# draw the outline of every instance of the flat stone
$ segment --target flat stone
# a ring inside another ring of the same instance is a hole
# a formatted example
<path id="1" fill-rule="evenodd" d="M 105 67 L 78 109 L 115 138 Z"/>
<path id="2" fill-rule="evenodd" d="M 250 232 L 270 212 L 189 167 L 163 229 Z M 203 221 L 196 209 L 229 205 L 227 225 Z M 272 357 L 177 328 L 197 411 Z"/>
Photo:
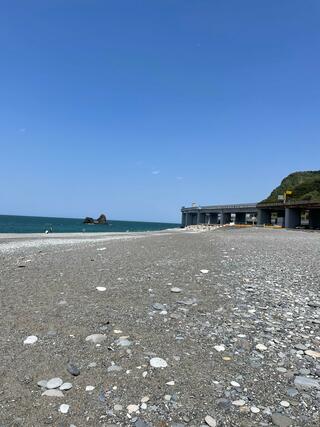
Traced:
<path id="1" fill-rule="evenodd" d="M 208 414 L 205 418 L 205 421 L 208 426 L 212 427 L 216 427 L 217 425 L 217 423 L 215 419 L 209 415 Z"/>
<path id="2" fill-rule="evenodd" d="M 69 409 L 69 405 L 65 404 L 61 404 L 63 405 L 60 405 L 59 410 L 61 413 L 66 414 L 68 413 Z"/>
<path id="3" fill-rule="evenodd" d="M 288 388 L 287 391 L 287 395 L 290 397 L 294 397 L 298 394 L 299 394 L 298 390 L 294 388 Z"/>
<path id="4" fill-rule="evenodd" d="M 203 269 L 199 271 L 203 274 L 205 274 L 209 273 L 209 270 L 205 269 Z"/>
<path id="5" fill-rule="evenodd" d="M 37 382 L 37 385 L 40 387 L 46 388 L 47 384 L 48 381 L 46 380 L 41 380 Z"/>
<path id="6" fill-rule="evenodd" d="M 130 341 L 126 338 L 122 338 L 120 337 L 117 341 L 116 339 L 116 344 L 119 346 L 124 347 L 128 347 L 133 343 Z"/>
<path id="7" fill-rule="evenodd" d="M 175 293 L 179 293 L 182 292 L 182 289 L 177 287 L 172 287 L 171 290 L 171 292 Z"/>
<path id="8" fill-rule="evenodd" d="M 71 383 L 68 382 L 64 383 L 58 388 L 63 391 L 65 390 L 69 390 L 73 387 Z"/>
<path id="9" fill-rule="evenodd" d="M 245 405 L 246 402 L 244 400 L 240 399 L 239 400 L 233 401 L 232 404 L 236 406 L 240 406 L 240 407 Z"/>
<path id="10" fill-rule="evenodd" d="M 166 310 L 166 308 L 163 304 L 157 303 L 155 303 L 151 306 L 156 310 L 161 310 L 159 311 L 163 310 Z"/>
<path id="11" fill-rule="evenodd" d="M 23 342 L 24 345 L 31 345 L 37 342 L 38 339 L 37 336 L 31 335 L 32 336 L 28 336 Z"/>
<path id="12" fill-rule="evenodd" d="M 306 349 L 305 354 L 314 358 L 320 358 L 320 352 L 315 351 L 311 350 L 307 350 Z"/>
<path id="13" fill-rule="evenodd" d="M 290 405 L 291 404 L 287 401 L 281 401 L 280 404 L 282 407 L 288 408 Z"/>
<path id="14" fill-rule="evenodd" d="M 294 380 L 294 383 L 296 387 L 306 389 L 315 388 L 320 389 L 320 383 L 319 381 L 312 378 L 305 377 L 301 376 L 296 376 Z"/>
<path id="15" fill-rule="evenodd" d="M 273 424 L 279 427 L 289 427 L 293 425 L 293 420 L 286 416 L 278 413 L 274 413 L 273 415 L 272 413 L 272 420 Z"/>
<path id="16" fill-rule="evenodd" d="M 100 291 L 98 292 L 102 292 L 106 291 L 106 287 L 103 287 L 99 286 L 95 288 L 97 289 L 96 290 Z"/>
<path id="17" fill-rule="evenodd" d="M 61 390 L 55 389 L 51 389 L 44 391 L 42 394 L 42 396 L 55 397 L 64 397 L 64 395 Z"/>
<path id="18" fill-rule="evenodd" d="M 117 365 L 111 365 L 111 366 L 107 368 L 107 372 L 118 372 L 122 370 L 122 367 Z"/>
<path id="19" fill-rule="evenodd" d="M 55 389 L 60 387 L 63 383 L 62 379 L 58 377 L 57 377 L 50 379 L 47 383 L 46 388 L 49 389 Z"/>
<path id="20" fill-rule="evenodd" d="M 257 344 L 255 348 L 259 351 L 266 351 L 267 349 L 268 348 L 264 345 L 260 343 L 258 344 Z"/>
<path id="21" fill-rule="evenodd" d="M 85 390 L 90 392 L 91 391 L 92 391 L 96 388 L 93 386 L 90 385 L 86 386 Z"/>
<path id="22" fill-rule="evenodd" d="M 225 346 L 221 344 L 222 345 L 218 345 L 214 346 L 214 349 L 219 352 L 225 351 Z"/>
<path id="23" fill-rule="evenodd" d="M 102 334 L 93 334 L 86 337 L 85 341 L 90 342 L 94 344 L 99 344 L 101 343 L 107 339 L 106 335 Z"/>
<path id="24" fill-rule="evenodd" d="M 69 362 L 67 365 L 67 370 L 71 375 L 76 376 L 80 375 L 80 369 L 76 366 L 73 364 Z"/>
<path id="25" fill-rule="evenodd" d="M 251 405 L 250 410 L 251 412 L 256 414 L 260 412 L 260 409 L 258 407 L 252 406 Z"/>
<path id="26" fill-rule="evenodd" d="M 235 381 L 231 381 L 231 383 L 230 383 L 232 386 L 237 388 L 241 386 L 240 385 L 239 383 Z"/>
<path id="27" fill-rule="evenodd" d="M 151 358 L 150 363 L 151 366 L 155 368 L 164 368 L 168 366 L 167 362 L 163 359 L 158 357 L 153 357 L 155 358 Z"/>
<path id="28" fill-rule="evenodd" d="M 127 410 L 129 414 L 139 411 L 139 405 L 131 404 L 127 406 Z"/>

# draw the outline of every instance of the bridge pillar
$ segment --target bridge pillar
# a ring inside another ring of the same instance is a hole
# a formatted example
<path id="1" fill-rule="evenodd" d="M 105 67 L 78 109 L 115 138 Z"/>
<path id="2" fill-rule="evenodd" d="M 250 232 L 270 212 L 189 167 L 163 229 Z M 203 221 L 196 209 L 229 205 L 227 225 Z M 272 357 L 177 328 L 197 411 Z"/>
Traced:
<path id="1" fill-rule="evenodd" d="M 184 228 L 186 226 L 187 214 L 183 212 L 182 211 L 181 223 L 181 227 Z"/>
<path id="2" fill-rule="evenodd" d="M 309 227 L 312 228 L 319 229 L 320 227 L 320 209 L 310 209 L 309 212 Z"/>
<path id="3" fill-rule="evenodd" d="M 266 225 L 271 224 L 271 210 L 267 209 L 258 209 L 257 216 L 257 225 Z"/>
<path id="4" fill-rule="evenodd" d="M 218 224 L 218 213 L 211 213 L 210 216 L 210 224 Z"/>
<path id="5" fill-rule="evenodd" d="M 205 224 L 206 222 L 205 213 L 199 212 L 198 211 L 197 218 L 197 224 Z"/>
<path id="6" fill-rule="evenodd" d="M 245 224 L 246 222 L 246 213 L 241 212 L 237 212 L 235 216 L 235 223 L 238 224 Z"/>
<path id="7" fill-rule="evenodd" d="M 288 228 L 295 228 L 300 225 L 301 225 L 301 213 L 300 209 L 292 208 L 286 208 L 285 211 L 285 227 Z"/>
<path id="8" fill-rule="evenodd" d="M 220 225 L 229 224 L 231 221 L 231 214 L 229 213 L 221 212 L 220 221 Z"/>

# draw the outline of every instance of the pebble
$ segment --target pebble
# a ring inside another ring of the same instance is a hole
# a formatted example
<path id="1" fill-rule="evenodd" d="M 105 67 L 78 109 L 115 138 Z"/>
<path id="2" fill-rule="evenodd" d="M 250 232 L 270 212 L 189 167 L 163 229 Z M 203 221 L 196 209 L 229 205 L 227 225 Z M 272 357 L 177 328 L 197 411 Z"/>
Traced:
<path id="1" fill-rule="evenodd" d="M 107 372 L 118 372 L 122 370 L 122 367 L 114 364 L 107 368 Z"/>
<path id="2" fill-rule="evenodd" d="M 306 377 L 300 376 L 296 376 L 294 380 L 294 382 L 295 386 L 306 389 L 313 388 L 315 388 L 320 389 L 320 382 L 314 379 Z"/>
<path id="3" fill-rule="evenodd" d="M 64 397 L 64 395 L 61 390 L 55 389 L 51 389 L 44 391 L 42 394 L 42 396 L 57 397 Z"/>
<path id="4" fill-rule="evenodd" d="M 37 385 L 40 387 L 46 388 L 47 384 L 47 380 L 41 380 L 37 382 Z"/>
<path id="5" fill-rule="evenodd" d="M 205 418 L 205 421 L 208 426 L 212 427 L 216 427 L 217 425 L 217 423 L 215 419 L 209 415 L 208 414 Z"/>
<path id="6" fill-rule="evenodd" d="M 68 413 L 69 409 L 69 405 L 65 404 L 61 404 L 63 405 L 60 405 L 59 410 L 61 413 L 66 414 Z"/>
<path id="7" fill-rule="evenodd" d="M 215 350 L 219 352 L 225 351 L 225 346 L 223 345 L 217 345 L 213 347 L 215 348 Z"/>
<path id="8" fill-rule="evenodd" d="M 288 417 L 284 415 L 278 413 L 274 413 L 273 415 L 272 413 L 272 420 L 273 424 L 279 427 L 289 427 L 293 425 L 293 421 Z"/>
<path id="9" fill-rule="evenodd" d="M 172 287 L 171 290 L 171 292 L 175 293 L 179 293 L 182 292 L 182 289 L 177 287 Z"/>
<path id="10" fill-rule="evenodd" d="M 86 386 L 85 390 L 88 391 L 92 391 L 96 388 L 93 386 L 89 385 L 87 386 Z"/>
<path id="11" fill-rule="evenodd" d="M 162 304 L 158 303 L 155 303 L 151 306 L 156 310 L 160 310 L 158 311 L 166 310 L 166 307 Z"/>
<path id="12" fill-rule="evenodd" d="M 119 404 L 115 404 L 114 406 L 114 410 L 117 411 L 121 411 L 123 408 L 123 406 Z"/>
<path id="13" fill-rule="evenodd" d="M 307 350 L 306 349 L 305 354 L 314 358 L 320 358 L 320 352 L 315 351 L 311 350 Z"/>
<path id="14" fill-rule="evenodd" d="M 231 381 L 231 383 L 230 383 L 232 386 L 237 388 L 241 386 L 240 385 L 239 383 L 235 381 Z"/>
<path id="15" fill-rule="evenodd" d="M 126 338 L 120 337 L 117 341 L 116 339 L 116 344 L 119 346 L 124 347 L 128 347 L 132 344 L 131 341 L 130 341 Z"/>
<path id="16" fill-rule="evenodd" d="M 129 414 L 139 411 L 139 405 L 131 404 L 127 406 L 127 410 Z"/>
<path id="17" fill-rule="evenodd" d="M 76 376 L 80 375 L 80 369 L 76 366 L 73 364 L 69 362 L 67 365 L 67 370 L 71 375 Z"/>
<path id="18" fill-rule="evenodd" d="M 266 351 L 267 349 L 267 348 L 264 344 L 258 343 L 260 344 L 257 344 L 255 348 L 260 351 Z"/>
<path id="19" fill-rule="evenodd" d="M 236 400 L 232 402 L 233 405 L 238 406 L 244 406 L 246 402 L 244 400 L 240 399 L 238 400 Z"/>
<path id="20" fill-rule="evenodd" d="M 51 379 L 47 382 L 46 387 L 48 389 L 55 389 L 60 387 L 63 383 L 62 379 L 58 377 L 56 377 Z"/>
<path id="21" fill-rule="evenodd" d="M 73 387 L 71 383 L 68 382 L 64 383 L 58 388 L 63 391 L 65 390 L 69 390 Z"/>
<path id="22" fill-rule="evenodd" d="M 256 414 L 260 412 L 260 409 L 258 407 L 252 406 L 250 408 L 251 412 Z"/>
<path id="23" fill-rule="evenodd" d="M 96 290 L 100 291 L 98 292 L 102 292 L 106 291 L 106 287 L 103 287 L 99 286 L 95 288 L 97 289 Z"/>
<path id="24" fill-rule="evenodd" d="M 86 337 L 85 341 L 90 342 L 94 344 L 99 344 L 106 340 L 106 335 L 102 334 L 93 334 Z"/>
<path id="25" fill-rule="evenodd" d="M 153 357 L 155 358 L 151 358 L 150 363 L 151 366 L 155 368 L 165 368 L 169 365 L 167 363 L 164 359 L 157 357 Z"/>
<path id="26" fill-rule="evenodd" d="M 36 343 L 38 339 L 37 336 L 31 335 L 32 336 L 28 336 L 24 341 L 23 344 L 26 345 L 32 344 Z"/>
<path id="27" fill-rule="evenodd" d="M 167 385 L 174 386 L 175 384 L 175 382 L 174 381 L 170 381 L 165 384 Z"/>
<path id="28" fill-rule="evenodd" d="M 280 404 L 281 406 L 286 407 L 286 408 L 290 406 L 290 403 L 287 401 L 281 401 Z"/>
<path id="29" fill-rule="evenodd" d="M 150 399 L 150 397 L 149 396 L 145 396 L 141 398 L 141 402 L 144 403 L 148 402 Z"/>

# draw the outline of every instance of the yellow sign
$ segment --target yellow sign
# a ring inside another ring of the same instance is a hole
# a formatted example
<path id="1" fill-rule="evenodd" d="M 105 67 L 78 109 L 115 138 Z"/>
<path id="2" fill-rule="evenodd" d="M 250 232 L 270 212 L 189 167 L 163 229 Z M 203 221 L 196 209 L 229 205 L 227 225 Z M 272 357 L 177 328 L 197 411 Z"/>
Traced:
<path id="1" fill-rule="evenodd" d="M 284 193 L 287 195 L 292 195 L 293 192 L 290 190 L 288 190 Z"/>

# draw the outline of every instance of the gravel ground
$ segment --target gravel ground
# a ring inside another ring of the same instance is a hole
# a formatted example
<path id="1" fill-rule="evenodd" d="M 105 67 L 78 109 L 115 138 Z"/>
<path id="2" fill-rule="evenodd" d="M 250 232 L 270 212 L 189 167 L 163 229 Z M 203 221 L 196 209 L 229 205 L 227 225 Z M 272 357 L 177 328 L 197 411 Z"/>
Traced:
<path id="1" fill-rule="evenodd" d="M 161 233 L 136 234 L 129 238 L 80 238 L 60 239 L 8 238 L 0 239 L 0 328 L 0 426 L 133 426 L 137 427 L 228 426 L 320 426 L 320 234 L 297 231 L 223 228 L 212 232 L 194 233 L 180 230 Z"/>

